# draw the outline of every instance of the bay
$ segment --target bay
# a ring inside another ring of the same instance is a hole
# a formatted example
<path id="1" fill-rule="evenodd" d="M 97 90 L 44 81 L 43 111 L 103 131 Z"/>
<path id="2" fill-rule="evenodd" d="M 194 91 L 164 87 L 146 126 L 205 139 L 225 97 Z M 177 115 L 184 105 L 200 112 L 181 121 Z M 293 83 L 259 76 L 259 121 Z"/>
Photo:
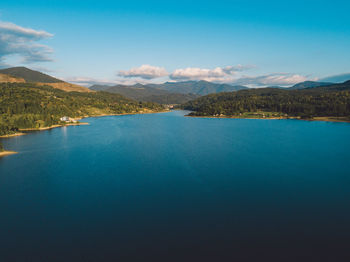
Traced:
<path id="1" fill-rule="evenodd" d="M 350 123 L 285 120 L 217 119 L 183 117 L 186 111 L 173 111 L 168 113 L 100 117 L 84 119 L 91 125 L 64 127 L 1 140 L 6 149 L 20 152 L 0 159 L 0 261 L 350 261 L 350 170 Z"/>

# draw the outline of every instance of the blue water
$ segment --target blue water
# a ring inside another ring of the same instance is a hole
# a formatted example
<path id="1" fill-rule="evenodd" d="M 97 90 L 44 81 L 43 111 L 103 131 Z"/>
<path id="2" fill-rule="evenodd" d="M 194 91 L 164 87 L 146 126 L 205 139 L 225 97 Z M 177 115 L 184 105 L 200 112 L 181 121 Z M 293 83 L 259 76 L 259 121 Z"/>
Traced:
<path id="1" fill-rule="evenodd" d="M 169 113 L 91 118 L 85 120 L 91 125 L 59 128 L 1 140 L 7 149 L 18 151 L 17 155 L 0 158 L 0 261 L 221 261 L 350 261 L 350 124 L 285 120 L 210 119 L 183 117 L 185 111 L 174 111 Z"/>

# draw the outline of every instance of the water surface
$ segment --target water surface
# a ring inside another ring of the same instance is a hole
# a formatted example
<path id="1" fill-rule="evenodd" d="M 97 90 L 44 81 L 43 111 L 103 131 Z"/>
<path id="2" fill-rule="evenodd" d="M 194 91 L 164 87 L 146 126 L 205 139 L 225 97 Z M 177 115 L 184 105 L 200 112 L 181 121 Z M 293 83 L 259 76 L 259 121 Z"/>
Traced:
<path id="1" fill-rule="evenodd" d="M 2 140 L 5 147 L 20 153 L 0 159 L 0 261 L 228 261 L 350 261 L 350 173 L 349 169 L 350 151 L 350 124 L 288 120 L 209 119 L 183 117 L 183 110 L 167 113 L 93 118 L 85 119 L 91 125 L 65 127 Z"/>

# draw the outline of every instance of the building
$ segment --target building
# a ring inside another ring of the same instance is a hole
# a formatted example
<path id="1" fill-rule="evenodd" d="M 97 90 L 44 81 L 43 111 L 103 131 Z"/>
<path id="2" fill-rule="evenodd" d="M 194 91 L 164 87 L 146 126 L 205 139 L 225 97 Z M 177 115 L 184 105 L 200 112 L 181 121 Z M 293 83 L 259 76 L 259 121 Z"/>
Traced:
<path id="1" fill-rule="evenodd" d="M 66 116 L 64 116 L 60 118 L 61 121 L 68 122 L 70 121 L 70 118 Z"/>

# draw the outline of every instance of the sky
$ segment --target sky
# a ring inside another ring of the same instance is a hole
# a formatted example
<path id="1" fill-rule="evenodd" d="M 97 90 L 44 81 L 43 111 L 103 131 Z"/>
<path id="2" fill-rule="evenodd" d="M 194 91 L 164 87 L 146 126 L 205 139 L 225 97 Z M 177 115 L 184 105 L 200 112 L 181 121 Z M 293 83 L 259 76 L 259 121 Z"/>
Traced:
<path id="1" fill-rule="evenodd" d="M 350 20 L 348 16 L 350 1 L 331 0 L 317 1 L 312 0 L 276 1 L 267 0 L 231 1 L 218 0 L 214 1 L 156 1 L 152 0 L 144 1 L 95 1 L 85 0 L 81 1 L 51 0 L 40 1 L 20 0 L 2 0 L 0 7 L 0 67 L 24 66 L 41 71 L 68 81 L 85 85 L 97 83 L 121 83 L 125 84 L 173 81 L 204 80 L 221 83 L 239 84 L 257 87 L 262 86 L 281 85 L 286 86 L 307 80 L 328 81 L 344 81 L 350 78 Z"/>

